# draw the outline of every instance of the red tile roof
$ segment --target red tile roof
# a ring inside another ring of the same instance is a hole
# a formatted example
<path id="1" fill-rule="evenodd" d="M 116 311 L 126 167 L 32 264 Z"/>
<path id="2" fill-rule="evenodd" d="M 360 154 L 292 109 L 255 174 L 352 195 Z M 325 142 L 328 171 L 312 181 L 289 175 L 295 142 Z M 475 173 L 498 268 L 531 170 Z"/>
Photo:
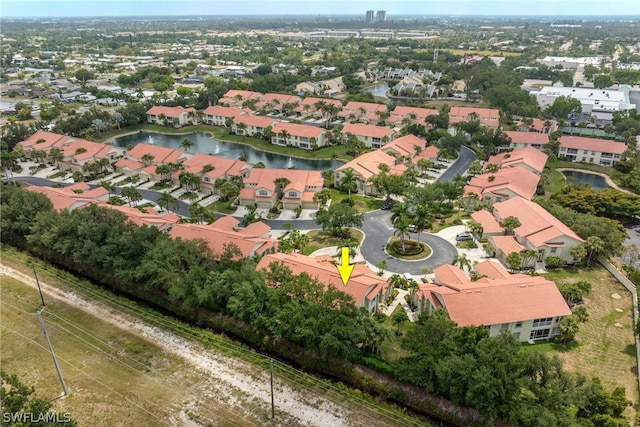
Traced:
<path id="1" fill-rule="evenodd" d="M 343 128 L 341 132 L 344 135 L 350 133 L 357 136 L 365 136 L 378 138 L 382 138 L 386 136 L 391 139 L 394 134 L 393 129 L 385 127 L 371 125 L 347 123 Z"/>
<path id="2" fill-rule="evenodd" d="M 259 116 L 251 114 L 242 115 L 238 116 L 234 119 L 234 123 L 238 124 L 242 123 L 248 126 L 253 126 L 259 128 L 266 128 L 270 126 L 274 126 L 277 122 L 277 120 L 264 116 Z"/>
<path id="3" fill-rule="evenodd" d="M 204 115 L 227 117 L 227 118 L 232 117 L 234 118 L 240 115 L 246 114 L 249 111 L 236 107 L 229 107 L 217 105 L 218 106 L 210 106 L 203 111 Z"/>
<path id="4" fill-rule="evenodd" d="M 175 224 L 169 233 L 170 237 L 186 240 L 200 239 L 205 241 L 216 257 L 224 253 L 225 247 L 230 244 L 236 245 L 242 253 L 242 257 L 247 257 L 257 254 L 262 254 L 269 250 L 277 247 L 277 240 L 272 238 L 254 237 L 251 229 L 246 235 L 240 230 L 234 230 L 235 225 L 231 225 L 237 220 L 232 221 L 222 218 L 209 225 L 193 224 Z"/>
<path id="5" fill-rule="evenodd" d="M 450 318 L 460 326 L 486 326 L 551 317 L 571 315 L 570 310 L 555 284 L 539 276 L 532 276 L 521 274 L 509 274 L 500 266 L 493 264 L 490 260 L 475 266 L 489 276 L 476 282 L 470 281 L 458 267 L 451 266 L 435 269 L 436 281 L 444 285 L 439 287 L 428 285 L 419 287 L 423 292 L 436 294 L 439 300 L 443 301 Z"/>
<path id="6" fill-rule="evenodd" d="M 278 122 L 273 126 L 272 130 L 276 135 L 283 130 L 285 130 L 292 136 L 305 137 L 309 138 L 313 137 L 316 138 L 320 138 L 324 130 L 323 128 L 316 126 L 302 124 L 282 122 Z"/>
<path id="7" fill-rule="evenodd" d="M 332 286 L 344 292 L 353 297 L 356 306 L 362 306 L 365 300 L 371 300 L 387 286 L 387 281 L 374 273 L 363 264 L 356 264 L 349 280 L 345 286 L 331 257 L 323 257 L 313 258 L 294 253 L 287 254 L 281 253 L 269 254 L 262 258 L 256 268 L 259 269 L 268 269 L 270 263 L 275 262 L 283 263 L 287 267 L 296 275 L 306 272 L 309 276 L 314 277 L 327 286 Z"/>
<path id="8" fill-rule="evenodd" d="M 502 168 L 517 167 L 523 164 L 538 172 L 539 174 L 543 171 L 547 161 L 548 155 L 539 150 L 529 147 L 512 150 L 512 152 L 504 152 L 490 157 L 487 162 L 489 164 L 497 164 Z"/>
<path id="9" fill-rule="evenodd" d="M 524 144 L 537 144 L 544 145 L 548 143 L 549 139 L 548 135 L 544 133 L 532 132 L 510 131 L 504 131 L 505 134 L 510 138 L 513 143 Z"/>
<path id="10" fill-rule="evenodd" d="M 45 195 L 50 199 L 55 210 L 60 211 L 67 209 L 72 210 L 91 203 L 96 203 L 100 201 L 106 201 L 108 197 L 108 191 L 101 187 L 97 187 L 91 190 L 87 183 L 80 182 L 66 187 L 57 188 L 51 187 L 46 187 L 28 186 L 27 190 Z M 78 194 L 73 190 L 80 191 Z"/>
<path id="11" fill-rule="evenodd" d="M 608 140 L 576 136 L 561 136 L 559 140 L 561 148 L 575 149 L 617 154 L 622 154 L 627 148 L 626 144 Z"/>
<path id="12" fill-rule="evenodd" d="M 178 117 L 182 114 L 191 112 L 195 113 L 197 111 L 193 108 L 186 108 L 179 106 L 175 107 L 163 106 L 153 106 L 148 110 L 146 114 L 156 116 L 158 116 L 163 113 L 165 117 L 170 118 L 174 118 Z"/>
<path id="13" fill-rule="evenodd" d="M 505 190 L 508 190 L 524 198 L 530 199 L 534 196 L 540 177 L 535 173 L 520 167 L 501 169 L 494 173 L 486 173 L 472 178 L 464 188 L 464 195 L 471 193 L 479 194 L 481 201 L 483 196 L 490 193 L 500 197 L 510 197 L 510 194 Z"/>
<path id="14" fill-rule="evenodd" d="M 517 235 L 528 239 L 533 245 L 537 247 L 560 237 L 565 236 L 580 243 L 584 241 L 578 236 L 567 226 L 560 221 L 539 205 L 531 201 L 518 197 L 494 205 L 494 214 L 497 220 L 501 221 L 506 218 L 512 216 L 518 218 L 522 225 L 514 230 Z"/>
<path id="15" fill-rule="evenodd" d="M 386 112 L 387 110 L 386 105 L 373 103 L 363 102 L 350 101 L 345 105 L 343 107 L 343 112 L 347 112 L 351 111 L 356 113 L 361 114 L 361 108 L 364 108 L 366 110 L 366 114 L 374 114 L 377 112 Z"/>

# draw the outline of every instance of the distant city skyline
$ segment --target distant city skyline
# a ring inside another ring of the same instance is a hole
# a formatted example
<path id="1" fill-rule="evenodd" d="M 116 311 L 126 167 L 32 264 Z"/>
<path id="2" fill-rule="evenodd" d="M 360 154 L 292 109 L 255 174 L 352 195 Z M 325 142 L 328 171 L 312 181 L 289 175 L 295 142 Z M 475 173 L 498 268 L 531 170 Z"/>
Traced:
<path id="1" fill-rule="evenodd" d="M 2 0 L 0 11 L 0 18 L 26 17 L 149 16 L 174 16 L 285 15 L 362 15 L 363 21 L 367 10 L 386 10 L 388 21 L 399 15 L 432 16 L 436 15 L 519 16 L 640 16 L 640 0 L 612 0 L 608 1 L 594 0 L 492 0 L 452 0 L 444 1 L 404 0 L 373 1 L 361 0 L 266 0 L 262 1 L 250 0 L 225 1 L 219 0 L 137 0 L 132 1 L 112 0 Z"/>

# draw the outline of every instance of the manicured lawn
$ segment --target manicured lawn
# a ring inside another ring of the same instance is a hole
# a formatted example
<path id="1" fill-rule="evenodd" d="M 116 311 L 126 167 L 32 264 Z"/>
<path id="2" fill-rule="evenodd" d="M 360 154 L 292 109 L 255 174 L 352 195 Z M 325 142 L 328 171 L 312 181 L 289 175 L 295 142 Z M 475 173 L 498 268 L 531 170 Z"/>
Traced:
<path id="1" fill-rule="evenodd" d="M 377 199 L 357 194 L 352 193 L 351 197 L 354 201 L 354 206 L 358 211 L 362 213 L 377 210 L 381 208 L 384 203 L 384 199 Z M 331 192 L 332 205 L 333 204 L 339 203 L 343 200 L 348 198 L 348 193 L 342 191 L 332 187 Z"/>
<path id="2" fill-rule="evenodd" d="M 407 260 L 418 260 L 423 259 L 431 255 L 432 251 L 430 247 L 421 241 L 420 243 L 421 250 L 417 253 L 414 253 L 410 248 L 417 246 L 418 242 L 414 240 L 405 239 L 405 248 L 409 254 L 403 254 L 399 237 L 390 239 L 385 248 L 388 254 L 396 258 Z"/>
<path id="3" fill-rule="evenodd" d="M 207 206 L 207 208 L 215 212 L 231 215 L 235 213 L 236 209 L 236 207 L 231 207 L 231 203 L 232 202 L 219 200 Z"/>
<path id="4" fill-rule="evenodd" d="M 598 376 L 609 391 L 618 386 L 625 387 L 628 399 L 638 402 L 637 374 L 634 339 L 631 296 L 624 287 L 599 264 L 595 264 L 592 268 L 576 270 L 555 270 L 544 276 L 558 284 L 571 283 L 583 280 L 592 284 L 592 292 L 583 298 L 589 314 L 588 322 L 580 325 L 580 330 L 576 337 L 577 342 L 566 346 L 547 343 L 523 347 L 528 351 L 537 350 L 557 355 L 562 359 L 567 370 L 581 373 L 587 376 Z M 619 295 L 621 299 L 614 299 L 613 294 Z"/>
<path id="5" fill-rule="evenodd" d="M 260 150 L 308 159 L 331 159 L 333 158 L 345 160 L 350 160 L 354 157 L 346 154 L 346 146 L 342 145 L 328 146 L 315 151 L 307 150 L 295 147 L 291 147 L 275 145 L 263 139 L 250 137 L 242 135 L 237 135 L 229 133 L 229 129 L 207 126 L 207 131 L 212 132 L 214 137 L 220 140 L 247 144 Z"/>
<path id="6" fill-rule="evenodd" d="M 471 214 L 470 212 L 462 211 L 459 212 L 455 211 L 451 216 L 444 218 L 444 222 L 442 222 L 442 219 L 437 219 L 432 222 L 431 227 L 428 231 L 432 233 L 436 233 L 446 228 L 456 225 L 462 225 L 460 224 L 456 224 L 457 220 L 469 219 Z"/>
<path id="7" fill-rule="evenodd" d="M 340 241 L 345 240 L 343 238 L 332 236 L 328 231 L 322 230 L 313 230 L 306 234 L 309 238 L 309 243 L 303 250 L 303 254 L 308 255 L 319 249 L 333 246 L 337 246 Z M 355 229 L 350 229 L 350 237 L 355 240 L 361 243 L 364 237 L 363 233 Z"/>

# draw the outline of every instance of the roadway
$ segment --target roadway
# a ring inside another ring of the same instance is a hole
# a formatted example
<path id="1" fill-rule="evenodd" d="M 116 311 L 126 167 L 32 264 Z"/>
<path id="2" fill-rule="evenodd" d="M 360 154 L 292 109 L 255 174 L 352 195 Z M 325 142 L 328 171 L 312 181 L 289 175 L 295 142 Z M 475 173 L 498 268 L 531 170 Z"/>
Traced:
<path id="1" fill-rule="evenodd" d="M 437 266 L 451 263 L 457 254 L 455 246 L 446 240 L 428 233 L 420 233 L 420 239 L 432 248 L 432 255 L 425 260 L 415 261 L 406 261 L 391 257 L 384 250 L 389 239 L 393 236 L 394 230 L 390 220 L 391 212 L 378 210 L 366 213 L 361 230 L 364 234 L 365 238 L 361 246 L 361 253 L 366 260 L 374 265 L 384 260 L 388 263 L 386 270 L 399 273 L 423 274 L 423 268 L 428 268 L 432 270 Z M 470 163 L 475 160 L 475 152 L 463 146 L 457 159 L 437 180 L 442 181 L 452 180 L 466 171 Z M 298 230 L 308 230 L 317 229 L 318 225 L 312 220 L 264 220 L 273 229 L 283 229 L 284 224 L 293 222 Z M 55 184 L 65 186 L 69 184 L 37 177 L 22 176 L 14 178 L 18 181 L 37 186 L 51 186 Z M 143 198 L 157 203 L 161 193 L 152 190 L 138 189 Z M 189 216 L 189 204 L 178 199 L 178 215 Z M 120 188 L 116 188 L 116 194 L 120 193 Z M 217 217 L 224 216 L 217 213 Z"/>

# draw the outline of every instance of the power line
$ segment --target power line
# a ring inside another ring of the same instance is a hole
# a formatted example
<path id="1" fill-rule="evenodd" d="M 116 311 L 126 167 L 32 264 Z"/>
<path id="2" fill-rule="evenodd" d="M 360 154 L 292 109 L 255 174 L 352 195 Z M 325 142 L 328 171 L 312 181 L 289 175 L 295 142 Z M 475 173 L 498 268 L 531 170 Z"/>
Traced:
<path id="1" fill-rule="evenodd" d="M 246 360 L 267 368 L 270 358 L 257 353 L 206 330 L 200 330 L 194 331 L 193 327 L 173 318 L 166 319 L 164 315 L 132 305 L 131 301 L 118 297 L 108 292 L 96 290 L 93 284 L 84 283 L 71 276 L 75 280 L 70 280 L 69 276 L 60 274 L 57 270 L 44 265 L 40 267 L 53 276 L 63 281 L 73 288 L 78 289 L 90 295 L 95 299 L 100 300 L 108 306 L 115 306 L 123 312 L 146 321 L 156 327 L 171 331 L 181 337 L 194 339 L 198 342 L 214 346 L 221 351 L 238 355 Z M 423 426 L 424 423 L 398 412 L 376 405 L 364 398 L 350 394 L 332 384 L 309 375 L 281 362 L 275 361 L 274 368 L 284 378 L 300 389 L 315 394 L 319 394 L 329 401 L 345 409 L 363 411 L 361 415 L 376 421 L 392 425 Z"/>

